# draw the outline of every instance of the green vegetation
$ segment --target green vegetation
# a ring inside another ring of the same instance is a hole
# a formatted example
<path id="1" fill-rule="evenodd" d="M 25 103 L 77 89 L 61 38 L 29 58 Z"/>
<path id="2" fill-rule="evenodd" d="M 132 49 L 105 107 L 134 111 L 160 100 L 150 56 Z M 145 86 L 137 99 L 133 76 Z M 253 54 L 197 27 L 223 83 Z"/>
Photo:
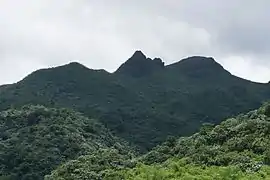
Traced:
<path id="1" fill-rule="evenodd" d="M 259 84 L 238 78 L 232 75 L 211 58 L 199 57 L 191 57 L 174 64 L 166 66 L 159 58 L 153 60 L 145 57 L 141 52 L 137 52 L 113 74 L 102 70 L 91 70 L 78 63 L 74 63 L 54 68 L 40 70 L 31 74 L 21 81 L 15 84 L 0 86 L 0 180 L 68 180 L 176 180 L 180 179 L 189 180 L 227 180 L 270 179 L 270 104 L 266 104 L 257 110 L 249 111 L 258 107 L 270 98 L 270 84 Z M 229 118 L 238 114 L 243 113 L 233 118 Z"/>
<path id="2" fill-rule="evenodd" d="M 240 168 L 233 166 L 222 167 L 218 166 L 199 166 L 191 164 L 186 163 L 182 160 L 169 160 L 161 165 L 139 165 L 135 168 L 117 172 L 113 174 L 109 174 L 105 176 L 104 180 L 117 180 L 121 179 L 130 180 L 252 180 L 256 179 L 257 180 L 270 179 L 270 168 L 265 166 L 261 168 L 258 172 L 243 172 Z"/>
<path id="3" fill-rule="evenodd" d="M 102 70 L 91 70 L 78 63 L 72 63 L 59 67 L 40 70 L 31 74 L 21 81 L 15 84 L 0 87 L 0 109 L 4 110 L 13 107 L 18 107 L 28 104 L 39 104 L 49 107 L 61 107 L 70 108 L 83 113 L 87 116 L 97 119 L 101 122 L 116 135 L 137 146 L 143 151 L 149 150 L 153 147 L 162 142 L 169 136 L 185 136 L 190 135 L 197 131 L 203 123 L 208 122 L 218 124 L 224 119 L 259 107 L 262 102 L 270 98 L 269 88 L 269 84 L 261 84 L 252 82 L 238 78 L 232 75 L 211 58 L 199 57 L 191 57 L 174 64 L 166 66 L 158 59 L 151 60 L 145 57 L 141 52 L 137 52 L 114 73 L 108 73 Z"/>
<path id="4" fill-rule="evenodd" d="M 100 150 L 90 155 L 84 156 L 79 157 L 77 160 L 73 160 L 61 166 L 55 171 L 53 171 L 51 175 L 45 177 L 45 180 L 54 180 L 58 179 L 73 180 L 77 179 L 80 180 L 98 180 L 103 179 L 106 177 L 114 175 L 115 171 L 124 170 L 124 168 L 131 168 L 136 165 L 132 158 L 133 158 L 133 154 L 125 154 L 127 153 L 122 154 L 118 151 L 113 149 L 103 149 L 105 150 Z"/>
<path id="5" fill-rule="evenodd" d="M 120 151 L 129 151 L 129 148 L 119 139 L 115 137 L 105 128 L 95 120 L 87 118 L 78 113 L 65 109 L 60 109 L 46 108 L 42 106 L 25 106 L 20 109 L 10 109 L 6 111 L 0 112 L 0 178 L 1 180 L 5 177 L 12 180 L 36 180 L 43 179 L 44 175 L 48 173 L 62 163 L 68 160 L 74 159 L 81 155 L 84 155 L 94 153 L 101 148 L 114 148 Z"/>
<path id="6" fill-rule="evenodd" d="M 252 111 L 246 114 L 242 114 L 234 118 L 231 118 L 214 127 L 208 124 L 207 124 L 201 128 L 200 132 L 188 137 L 183 137 L 177 140 L 175 139 L 169 139 L 162 145 L 158 146 L 144 156 L 141 160 L 147 164 L 151 164 L 157 162 L 163 162 L 172 157 L 182 158 L 187 157 L 193 163 L 200 165 L 214 165 L 219 166 L 236 165 L 240 167 L 244 170 L 250 169 L 251 170 L 262 164 L 269 164 L 270 140 L 270 128 L 269 105 L 265 105 L 257 110 Z"/>
<path id="7" fill-rule="evenodd" d="M 258 110 L 252 111 L 246 114 L 242 114 L 234 118 L 229 119 L 216 126 L 210 124 L 206 124 L 201 128 L 200 132 L 188 137 L 178 139 L 174 138 L 169 138 L 162 145 L 158 146 L 145 155 L 134 158 L 121 158 L 118 154 L 114 154 L 104 162 L 104 158 L 92 157 L 85 156 L 65 164 L 54 171 L 46 180 L 96 179 L 113 180 L 123 179 L 128 180 L 176 180 L 181 179 L 192 180 L 201 179 L 210 180 L 214 179 L 227 180 L 270 179 L 270 136 L 270 119 L 269 114 L 270 104 L 266 104 Z M 109 164 L 116 159 L 116 166 Z M 102 168 L 97 173 L 96 167 Z M 99 174 L 93 178 L 91 174 Z"/>

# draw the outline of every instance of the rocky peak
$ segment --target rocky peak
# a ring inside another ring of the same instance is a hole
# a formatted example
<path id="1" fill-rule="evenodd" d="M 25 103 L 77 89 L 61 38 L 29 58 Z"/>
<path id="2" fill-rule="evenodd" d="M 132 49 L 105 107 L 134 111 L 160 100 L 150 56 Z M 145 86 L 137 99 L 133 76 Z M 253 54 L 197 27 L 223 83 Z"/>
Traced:
<path id="1" fill-rule="evenodd" d="M 147 58 L 141 51 L 137 51 L 123 64 L 122 64 L 116 72 L 118 74 L 123 74 L 128 75 L 134 77 L 140 77 L 152 74 L 153 73 L 164 68 L 164 62 L 159 58 L 155 58 L 153 61 L 151 58 Z"/>

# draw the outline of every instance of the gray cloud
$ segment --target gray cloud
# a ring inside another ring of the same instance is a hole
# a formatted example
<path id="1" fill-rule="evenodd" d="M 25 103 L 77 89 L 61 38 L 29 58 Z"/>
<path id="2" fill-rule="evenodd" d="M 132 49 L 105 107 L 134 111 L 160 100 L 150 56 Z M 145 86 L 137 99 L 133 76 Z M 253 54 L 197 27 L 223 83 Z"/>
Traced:
<path id="1" fill-rule="evenodd" d="M 94 0 L 26 0 L 22 1 L 16 0 L 2 0 L 0 4 L 0 84 L 14 82 L 19 80 L 32 71 L 40 68 L 54 66 L 76 60 L 92 68 L 104 68 L 109 71 L 113 71 L 133 53 L 136 49 L 140 49 L 151 57 L 160 57 L 165 60 L 167 64 L 175 62 L 187 56 L 198 55 L 212 56 L 226 68 L 236 75 L 256 81 L 267 82 L 270 78 L 270 54 L 268 50 L 270 46 L 270 25 L 266 22 L 270 17 L 270 13 L 267 9 L 270 4 L 268 0 L 249 1 L 241 0 L 236 1 L 230 0 L 226 1 L 220 0 L 180 0 L 150 0 L 146 1 L 102 0 L 98 1 Z"/>

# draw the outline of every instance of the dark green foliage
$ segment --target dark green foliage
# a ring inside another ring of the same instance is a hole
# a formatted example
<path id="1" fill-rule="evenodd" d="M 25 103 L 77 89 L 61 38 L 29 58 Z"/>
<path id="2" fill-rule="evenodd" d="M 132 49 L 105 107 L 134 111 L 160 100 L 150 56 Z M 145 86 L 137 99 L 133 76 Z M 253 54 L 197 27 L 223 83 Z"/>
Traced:
<path id="1" fill-rule="evenodd" d="M 121 155 L 115 151 L 102 151 L 100 158 L 96 155 L 84 156 L 74 161 L 71 161 L 58 168 L 49 175 L 46 180 L 71 180 L 75 179 L 118 180 L 122 179 L 129 180 L 180 180 L 184 179 L 189 180 L 237 180 L 270 179 L 269 153 L 270 149 L 269 145 L 270 141 L 270 117 L 265 115 L 265 110 L 269 105 L 266 104 L 258 110 L 252 111 L 246 114 L 242 114 L 234 118 L 229 119 L 216 126 L 209 124 L 205 124 L 199 132 L 189 137 L 183 137 L 179 139 L 170 137 L 162 145 L 158 146 L 145 155 L 135 158 L 125 155 Z"/>
<path id="2" fill-rule="evenodd" d="M 55 68 L 40 70 L 33 73 L 18 83 L 0 88 L 0 109 L 6 109 L 13 106 L 17 107 L 27 104 L 40 104 L 51 107 L 65 107 L 74 109 L 87 115 L 98 119 L 118 136 L 124 138 L 128 141 L 138 146 L 143 150 L 148 150 L 159 143 L 165 140 L 168 135 L 176 136 L 189 135 L 198 130 L 203 123 L 208 122 L 216 124 L 221 122 L 222 119 L 259 107 L 263 101 L 267 100 L 270 96 L 269 84 L 260 84 L 241 79 L 232 75 L 211 58 L 199 57 L 191 57 L 174 64 L 165 67 L 160 59 L 156 59 L 152 60 L 147 58 L 140 52 L 136 52 L 129 60 L 120 67 L 118 71 L 112 74 L 106 72 L 102 70 L 97 71 L 89 69 L 77 63 L 73 63 L 63 66 Z"/>
<path id="3" fill-rule="evenodd" d="M 151 164 L 155 162 L 163 162 L 172 157 L 183 158 L 187 158 L 190 162 L 201 165 L 216 166 L 225 166 L 232 165 L 237 166 L 246 171 L 254 171 L 263 164 L 269 165 L 270 139 L 270 117 L 265 115 L 265 109 L 270 106 L 266 104 L 258 110 L 252 111 L 246 114 L 242 114 L 234 118 L 229 119 L 214 127 L 211 125 L 206 125 L 201 128 L 200 132 L 188 137 L 182 137 L 175 143 L 173 147 L 166 142 L 162 145 L 155 148 L 144 156 L 142 157 L 142 161 L 147 164 Z"/>
<path id="4" fill-rule="evenodd" d="M 120 151 L 124 148 L 124 152 L 129 150 L 120 139 L 113 137 L 110 132 L 95 120 L 87 118 L 78 113 L 65 109 L 60 109 L 46 108 L 42 106 L 25 106 L 20 109 L 10 109 L 6 111 L 0 112 L 0 179 L 21 180 L 36 180 L 43 179 L 44 175 L 48 173 L 62 163 L 66 162 L 67 160 L 74 159 L 82 155 L 90 154 L 102 148 L 114 147 Z"/>
<path id="5" fill-rule="evenodd" d="M 45 177 L 45 180 L 55 180 L 61 177 L 66 180 L 102 180 L 106 176 L 110 176 L 114 171 L 118 171 L 127 168 L 132 168 L 136 165 L 132 159 L 132 155 L 122 154 L 118 151 L 114 149 L 104 149 L 102 150 L 96 151 L 90 155 L 82 156 L 75 160 L 70 161 L 67 163 L 59 167 L 57 170 L 52 172 L 52 174 Z"/>

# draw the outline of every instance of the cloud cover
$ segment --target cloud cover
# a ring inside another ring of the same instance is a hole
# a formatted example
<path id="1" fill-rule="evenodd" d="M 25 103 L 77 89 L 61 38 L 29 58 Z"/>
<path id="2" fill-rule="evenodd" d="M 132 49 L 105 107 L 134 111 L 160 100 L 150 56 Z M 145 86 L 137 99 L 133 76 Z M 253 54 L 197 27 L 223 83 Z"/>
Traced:
<path id="1" fill-rule="evenodd" d="M 270 25 L 267 21 L 270 17 L 270 13 L 267 9 L 270 5 L 270 1 L 266 0 L 249 1 L 241 0 L 236 1 L 210 0 L 151 0 L 145 1 L 139 0 L 135 1 L 115 0 L 34 0 L 0 0 L 0 84 L 16 82 L 32 71 L 41 68 L 55 66 L 67 63 L 71 61 L 78 61 L 93 69 L 105 69 L 111 72 L 132 55 L 135 50 L 139 49 L 151 57 L 160 57 L 168 64 L 178 61 L 184 57 L 196 55 L 212 56 L 227 69 L 235 75 L 255 81 L 266 82 L 270 81 L 270 51 Z"/>

